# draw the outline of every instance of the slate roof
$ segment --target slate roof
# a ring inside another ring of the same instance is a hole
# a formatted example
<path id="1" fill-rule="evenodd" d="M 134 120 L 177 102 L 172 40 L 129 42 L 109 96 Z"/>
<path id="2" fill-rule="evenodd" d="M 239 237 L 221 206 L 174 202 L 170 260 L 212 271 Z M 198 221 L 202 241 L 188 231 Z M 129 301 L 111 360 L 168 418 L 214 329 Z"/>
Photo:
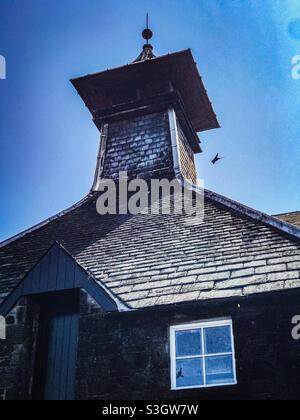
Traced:
<path id="1" fill-rule="evenodd" d="M 127 309 L 122 302 L 118 301 L 106 287 L 98 282 L 82 267 L 77 262 L 59 243 L 54 242 L 49 249 L 25 276 L 17 286 L 0 305 L 0 315 L 5 316 L 17 303 L 19 299 L 25 296 L 50 293 L 54 291 L 65 291 L 80 288 L 84 290 L 106 311 L 122 311 Z"/>
<path id="2" fill-rule="evenodd" d="M 288 223 L 296 226 L 300 228 L 300 211 L 295 211 L 297 212 L 292 212 L 280 214 L 273 216 Z"/>
<path id="3" fill-rule="evenodd" d="M 98 193 L 90 194 L 70 211 L 61 214 L 22 235 L 0 244 L 0 292 L 3 296 L 12 290 L 55 240 L 61 243 L 66 249 L 93 277 L 104 285 L 130 308 L 137 308 L 207 299 L 231 297 L 300 287 L 300 242 L 298 238 L 233 208 L 226 204 L 213 193 L 207 191 L 205 197 L 205 216 L 204 223 L 188 224 L 189 215 L 110 215 L 100 216 L 96 211 L 95 204 Z M 300 235 L 300 229 L 290 227 Z"/>

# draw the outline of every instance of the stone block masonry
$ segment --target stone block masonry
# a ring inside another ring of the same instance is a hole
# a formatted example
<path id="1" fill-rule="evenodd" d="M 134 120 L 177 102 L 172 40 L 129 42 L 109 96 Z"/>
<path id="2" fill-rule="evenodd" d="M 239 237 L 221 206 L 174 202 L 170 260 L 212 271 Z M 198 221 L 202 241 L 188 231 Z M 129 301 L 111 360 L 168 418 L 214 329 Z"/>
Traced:
<path id="1" fill-rule="evenodd" d="M 91 400 L 132 400 L 137 399 L 178 400 L 283 399 L 299 399 L 300 376 L 299 341 L 295 341 L 291 336 L 292 326 L 291 321 L 294 315 L 299 313 L 299 290 L 287 292 L 279 292 L 242 298 L 237 296 L 225 299 L 208 300 L 191 304 L 180 304 L 118 314 L 105 314 L 101 311 L 91 310 L 91 306 L 84 303 L 83 296 L 80 323 L 76 389 L 76 399 Z M 170 391 L 170 355 L 169 326 L 178 324 L 217 318 L 220 317 L 232 317 L 238 385 L 231 386 L 178 390 Z"/>
<path id="2" fill-rule="evenodd" d="M 37 334 L 39 314 L 36 306 L 23 298 L 16 307 L 10 312 L 6 318 L 6 340 L 1 340 L 0 345 L 0 400 L 26 400 L 31 398 L 32 377 L 34 372 L 35 346 Z"/>

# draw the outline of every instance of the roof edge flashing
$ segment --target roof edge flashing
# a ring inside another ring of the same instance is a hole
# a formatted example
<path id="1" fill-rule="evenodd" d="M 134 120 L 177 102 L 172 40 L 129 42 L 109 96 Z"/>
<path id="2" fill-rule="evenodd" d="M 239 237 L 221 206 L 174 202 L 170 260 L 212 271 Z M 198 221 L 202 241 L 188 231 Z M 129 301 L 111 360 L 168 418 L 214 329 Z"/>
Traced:
<path id="1" fill-rule="evenodd" d="M 219 194 L 206 189 L 204 189 L 204 197 L 212 200 L 236 211 L 255 220 L 257 220 L 263 223 L 273 227 L 292 236 L 296 238 L 300 238 L 300 228 L 283 221 L 260 211 L 247 206 L 243 204 L 228 198 Z M 203 191 L 197 186 L 191 183 L 183 177 L 182 173 L 178 173 L 177 176 L 178 181 L 183 185 L 193 191 L 197 193 L 203 194 Z"/>

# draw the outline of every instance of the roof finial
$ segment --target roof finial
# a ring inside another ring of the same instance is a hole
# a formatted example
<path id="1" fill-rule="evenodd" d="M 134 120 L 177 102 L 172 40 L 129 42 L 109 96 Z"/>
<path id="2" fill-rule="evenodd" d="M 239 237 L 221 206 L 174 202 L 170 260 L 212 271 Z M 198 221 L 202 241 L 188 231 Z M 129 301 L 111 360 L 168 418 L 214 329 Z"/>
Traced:
<path id="1" fill-rule="evenodd" d="M 153 48 L 151 44 L 149 44 L 149 39 L 151 39 L 153 35 L 153 34 L 150 28 L 149 30 L 148 22 L 149 18 L 148 17 L 148 12 L 146 15 L 146 27 L 143 31 L 142 34 L 143 38 L 147 41 L 145 45 L 144 43 L 143 50 L 141 53 L 134 62 L 137 62 L 149 60 L 153 58 L 155 58 L 155 56 L 153 52 Z"/>
<path id="2" fill-rule="evenodd" d="M 148 22 L 149 18 L 148 17 L 148 13 L 147 11 L 146 18 L 146 29 L 143 30 L 142 34 L 143 38 L 147 40 L 147 44 L 149 44 L 149 39 L 151 39 L 153 35 L 153 34 L 151 30 L 150 28 L 149 30 Z"/>

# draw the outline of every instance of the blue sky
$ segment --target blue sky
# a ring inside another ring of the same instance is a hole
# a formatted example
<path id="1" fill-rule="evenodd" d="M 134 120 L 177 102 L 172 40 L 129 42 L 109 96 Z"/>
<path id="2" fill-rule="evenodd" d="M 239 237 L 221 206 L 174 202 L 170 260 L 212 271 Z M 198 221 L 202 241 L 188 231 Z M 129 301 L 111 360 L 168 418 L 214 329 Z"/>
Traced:
<path id="1" fill-rule="evenodd" d="M 300 132 L 299 114 L 300 96 L 300 81 L 292 78 L 292 58 L 300 53 L 300 5 L 298 0 L 86 0 L 0 0 L 0 54 L 7 59 L 7 80 L 0 80 L 0 181 L 1 195 L 0 218 L 0 241 L 60 211 L 81 199 L 90 190 L 95 166 L 99 135 L 86 108 L 68 79 L 132 62 L 140 52 L 143 42 L 140 33 L 144 27 L 146 10 L 150 15 L 150 26 L 154 33 L 152 43 L 156 56 L 190 47 L 222 128 L 200 134 L 203 151 L 196 159 L 199 177 L 204 178 L 207 188 L 262 211 L 271 214 L 300 210 L 299 184 Z M 210 161 L 217 152 L 225 158 L 213 167 Z"/>

